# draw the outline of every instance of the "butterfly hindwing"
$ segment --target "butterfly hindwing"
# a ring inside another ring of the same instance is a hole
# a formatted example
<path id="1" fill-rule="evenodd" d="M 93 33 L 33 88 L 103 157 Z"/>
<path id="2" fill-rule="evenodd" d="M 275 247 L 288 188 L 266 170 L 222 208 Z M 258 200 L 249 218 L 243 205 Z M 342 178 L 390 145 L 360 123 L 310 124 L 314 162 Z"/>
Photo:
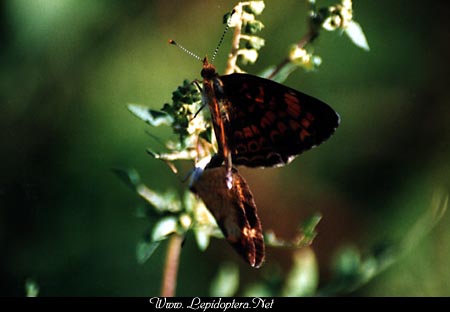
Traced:
<path id="1" fill-rule="evenodd" d="M 223 182 L 227 173 L 226 168 L 222 166 L 220 167 L 206 169 L 200 174 L 196 174 L 195 178 L 191 183 L 191 190 L 201 198 L 214 217 L 226 239 L 243 258 L 253 267 L 260 267 L 264 259 L 265 249 L 261 224 L 257 212 L 253 196 L 246 182 L 240 174 L 233 168 L 232 173 L 232 186 L 229 190 Z"/>

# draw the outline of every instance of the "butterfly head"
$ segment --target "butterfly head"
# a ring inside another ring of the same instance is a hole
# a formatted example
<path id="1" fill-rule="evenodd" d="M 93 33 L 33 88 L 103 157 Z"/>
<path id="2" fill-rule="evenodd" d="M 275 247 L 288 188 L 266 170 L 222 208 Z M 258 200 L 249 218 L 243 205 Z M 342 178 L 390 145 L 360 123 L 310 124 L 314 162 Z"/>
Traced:
<path id="1" fill-rule="evenodd" d="M 217 76 L 218 76 L 215 66 L 210 63 L 209 62 L 206 56 L 203 60 L 203 67 L 201 73 L 202 78 L 209 80 Z"/>

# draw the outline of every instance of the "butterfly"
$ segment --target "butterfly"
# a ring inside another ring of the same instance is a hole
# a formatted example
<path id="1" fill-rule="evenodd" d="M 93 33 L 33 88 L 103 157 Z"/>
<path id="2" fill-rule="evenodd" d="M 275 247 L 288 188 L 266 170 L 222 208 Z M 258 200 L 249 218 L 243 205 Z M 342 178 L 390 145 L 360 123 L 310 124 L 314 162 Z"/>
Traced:
<path id="1" fill-rule="evenodd" d="M 225 160 L 225 166 L 227 170 L 227 182 L 229 187 L 232 165 L 243 165 L 249 167 L 273 167 L 287 165 L 299 154 L 320 144 L 330 137 L 339 125 L 340 117 L 329 105 L 313 97 L 273 81 L 249 74 L 237 73 L 220 76 L 213 65 L 204 57 L 201 74 L 203 81 L 202 97 L 204 104 L 207 104 L 211 113 L 214 130 L 218 145 L 218 152 L 207 167 L 219 167 Z"/>
<path id="2" fill-rule="evenodd" d="M 320 144 L 330 137 L 338 126 L 340 119 L 338 114 L 327 104 L 313 97 L 270 80 L 247 74 L 237 73 L 220 76 L 213 65 L 204 57 L 201 75 L 203 79 L 202 99 L 204 105 L 208 105 L 212 118 L 213 127 L 218 144 L 218 152 L 211 160 L 204 171 L 198 168 L 190 189 L 201 198 L 216 220 L 226 239 L 243 258 L 253 267 L 260 267 L 265 257 L 265 248 L 261 224 L 257 214 L 256 205 L 248 184 L 232 165 L 243 165 L 249 167 L 273 167 L 287 165 L 299 154 Z"/>
<path id="3" fill-rule="evenodd" d="M 260 267 L 264 260 L 265 256 L 265 248 L 261 223 L 257 214 L 256 205 L 252 194 L 247 183 L 234 167 L 231 171 L 232 175 L 232 185 L 229 189 L 223 182 L 227 174 L 227 169 L 223 166 L 213 168 L 207 168 L 204 170 L 198 167 L 194 171 L 191 177 L 190 189 L 201 198 L 214 217 L 223 234 L 226 239 L 233 247 L 251 266 L 256 268 Z"/>
<path id="4" fill-rule="evenodd" d="M 248 74 L 236 73 L 220 76 L 205 56 L 201 73 L 203 79 L 202 98 L 203 106 L 209 106 L 214 131 L 218 145 L 218 150 L 204 170 L 196 168 L 192 177 L 190 189 L 201 198 L 216 220 L 226 239 L 245 260 L 253 267 L 260 267 L 264 260 L 265 250 L 261 224 L 258 217 L 253 196 L 246 182 L 232 165 L 243 165 L 249 167 L 273 167 L 287 165 L 298 155 L 322 143 L 334 133 L 340 122 L 340 116 L 329 106 L 320 100 L 271 80 Z M 176 45 L 189 54 L 201 60 L 198 56 L 177 44 L 172 39 L 169 43 Z"/>

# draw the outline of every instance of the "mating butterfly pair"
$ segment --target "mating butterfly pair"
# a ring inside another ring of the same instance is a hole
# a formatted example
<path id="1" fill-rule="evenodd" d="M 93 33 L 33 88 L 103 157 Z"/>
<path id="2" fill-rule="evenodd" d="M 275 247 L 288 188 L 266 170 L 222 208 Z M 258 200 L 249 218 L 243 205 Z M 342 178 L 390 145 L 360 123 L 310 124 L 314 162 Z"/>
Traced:
<path id="1" fill-rule="evenodd" d="M 319 100 L 273 81 L 248 74 L 235 73 L 229 75 L 219 76 L 214 67 L 205 57 L 201 74 L 203 81 L 203 100 L 209 107 L 216 137 L 219 147 L 218 152 L 204 170 L 197 168 L 192 178 L 191 190 L 199 196 L 214 216 L 226 239 L 245 260 L 253 267 L 260 267 L 264 259 L 265 249 L 261 225 L 257 213 L 253 196 L 246 182 L 238 173 L 232 164 L 253 167 L 273 167 L 288 164 L 295 156 L 320 144 L 332 135 L 339 124 L 339 116 L 331 107 Z"/>

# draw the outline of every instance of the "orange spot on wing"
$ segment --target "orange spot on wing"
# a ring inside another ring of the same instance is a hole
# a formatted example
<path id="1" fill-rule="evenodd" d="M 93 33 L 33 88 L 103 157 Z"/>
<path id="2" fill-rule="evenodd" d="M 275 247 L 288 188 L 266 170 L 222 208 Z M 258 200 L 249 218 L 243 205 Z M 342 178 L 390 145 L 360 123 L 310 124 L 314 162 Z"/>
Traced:
<path id="1" fill-rule="evenodd" d="M 278 129 L 282 135 L 286 132 L 287 128 L 285 124 L 282 122 L 278 122 L 277 126 L 278 128 Z"/>
<path id="2" fill-rule="evenodd" d="M 299 116 L 301 112 L 301 108 L 300 106 L 299 99 L 294 95 L 289 93 L 285 93 L 285 95 L 284 99 L 287 105 L 287 112 L 294 118 Z"/>
<path id="3" fill-rule="evenodd" d="M 291 119 L 290 121 L 289 119 L 289 124 L 290 128 L 294 130 L 294 131 L 298 129 L 299 127 L 300 129 L 300 125 L 299 122 L 298 122 L 295 120 Z"/>
<path id="4" fill-rule="evenodd" d="M 253 100 L 256 100 L 254 101 L 260 104 L 264 104 L 264 97 L 257 97 Z"/>
<path id="5" fill-rule="evenodd" d="M 273 124 L 276 119 L 276 115 L 271 111 L 267 111 L 265 115 L 261 120 L 261 127 L 266 128 L 264 127 L 271 126 Z"/>
<path id="6" fill-rule="evenodd" d="M 243 129 L 243 133 L 245 138 L 249 138 L 253 137 L 253 133 L 250 127 L 246 127 Z"/>
<path id="7" fill-rule="evenodd" d="M 264 89 L 261 85 L 259 88 L 259 94 L 255 97 L 254 101 L 260 104 L 263 104 L 264 102 Z"/>
<path id="8" fill-rule="evenodd" d="M 312 135 L 307 131 L 304 129 L 302 129 L 300 133 L 300 137 L 301 141 L 304 141 L 306 137 L 308 137 Z"/>
<path id="9" fill-rule="evenodd" d="M 260 133 L 258 129 L 255 125 L 251 125 L 252 132 L 256 135 L 259 135 Z"/>
<path id="10" fill-rule="evenodd" d="M 302 118 L 301 123 L 304 128 L 308 128 L 311 124 L 313 122 L 307 119 L 303 119 Z"/>

